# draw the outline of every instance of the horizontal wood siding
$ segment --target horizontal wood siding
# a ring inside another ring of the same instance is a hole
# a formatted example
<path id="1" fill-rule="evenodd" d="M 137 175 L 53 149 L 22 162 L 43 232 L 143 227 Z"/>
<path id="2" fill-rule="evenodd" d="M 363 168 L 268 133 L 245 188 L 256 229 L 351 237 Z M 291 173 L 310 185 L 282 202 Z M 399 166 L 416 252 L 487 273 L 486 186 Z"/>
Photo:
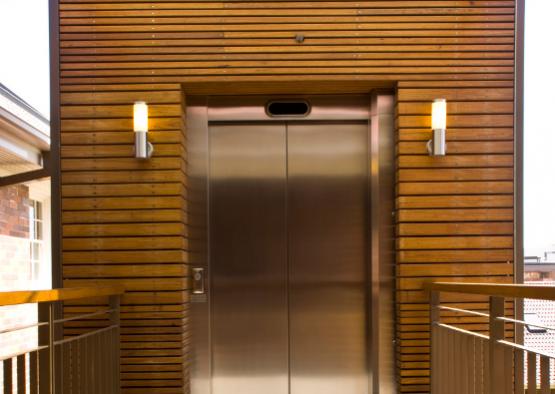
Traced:
<path id="1" fill-rule="evenodd" d="M 122 300 L 121 323 L 122 327 L 121 362 L 123 393 L 182 393 L 188 386 L 188 313 L 187 216 L 186 154 L 181 85 L 169 84 L 151 89 L 150 85 L 137 85 L 111 92 L 100 86 L 86 87 L 70 84 L 78 89 L 70 93 L 62 87 L 62 134 L 61 138 L 62 174 L 63 272 L 65 286 L 95 285 L 121 283 L 127 290 Z M 155 146 L 155 156 L 149 161 L 138 161 L 133 156 L 132 102 L 145 99 L 150 105 L 150 138 Z"/>
<path id="2" fill-rule="evenodd" d="M 298 93 L 323 81 L 322 91 L 362 91 L 369 86 L 397 86 L 397 290 L 397 356 L 399 391 L 407 394 L 429 392 L 429 316 L 422 284 L 433 279 L 481 282 L 512 282 L 513 269 L 513 191 L 514 1 L 499 0 L 483 1 L 207 1 L 60 0 L 60 38 L 63 271 L 65 285 L 122 282 L 128 289 L 122 305 L 122 364 L 124 393 L 181 393 L 188 389 L 188 306 L 186 142 L 181 85 L 212 84 L 233 93 L 232 82 L 251 83 L 261 92 L 283 91 L 279 84 L 295 80 Z M 150 104 L 154 158 L 143 162 L 133 159 L 132 102 L 142 99 Z M 439 96 L 448 99 L 448 156 L 440 158 L 427 157 L 424 144 L 430 137 L 430 102 Z M 482 309 L 487 306 L 479 298 L 450 296 L 452 301 Z M 486 326 L 481 320 L 452 317 L 460 323 L 479 328 Z"/>

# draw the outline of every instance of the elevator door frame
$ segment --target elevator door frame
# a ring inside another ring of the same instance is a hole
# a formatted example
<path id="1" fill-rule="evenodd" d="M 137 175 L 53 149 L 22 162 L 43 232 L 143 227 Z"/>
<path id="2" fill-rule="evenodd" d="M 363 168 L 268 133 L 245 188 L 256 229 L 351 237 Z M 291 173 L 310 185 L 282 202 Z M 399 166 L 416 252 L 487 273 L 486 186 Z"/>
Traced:
<path id="1" fill-rule="evenodd" d="M 266 122 L 309 121 L 338 121 L 363 120 L 368 122 L 369 208 L 368 227 L 368 274 L 368 333 L 369 393 L 396 393 L 394 356 L 394 216 L 394 96 L 388 92 L 374 92 L 368 95 L 336 95 L 304 96 L 300 95 L 256 96 L 187 96 L 187 138 L 189 221 L 189 262 L 191 267 L 204 269 L 206 279 L 210 276 L 208 195 L 209 126 L 209 122 L 241 122 L 262 121 Z M 190 337 L 191 381 L 191 394 L 211 394 L 210 337 L 210 294 L 191 294 L 191 333 Z M 271 117 L 266 113 L 265 106 L 268 101 L 277 99 L 303 99 L 311 103 L 311 111 L 306 117 L 288 116 Z M 207 279 L 205 288 L 209 288 Z"/>

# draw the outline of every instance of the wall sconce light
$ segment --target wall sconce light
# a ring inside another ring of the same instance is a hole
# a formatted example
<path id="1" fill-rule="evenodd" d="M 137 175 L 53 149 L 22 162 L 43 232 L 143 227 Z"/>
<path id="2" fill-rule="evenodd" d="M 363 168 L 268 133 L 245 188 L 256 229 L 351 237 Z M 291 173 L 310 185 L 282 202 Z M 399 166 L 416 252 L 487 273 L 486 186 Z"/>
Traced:
<path id="1" fill-rule="evenodd" d="M 427 142 L 427 149 L 430 156 L 444 156 L 446 153 L 446 128 L 447 106 L 445 99 L 435 99 L 432 105 L 432 128 L 433 132 L 432 139 Z"/>
<path id="2" fill-rule="evenodd" d="M 139 101 L 134 103 L 134 121 L 135 143 L 135 157 L 139 159 L 147 159 L 151 157 L 154 150 L 152 144 L 148 140 L 148 106 L 145 102 Z"/>

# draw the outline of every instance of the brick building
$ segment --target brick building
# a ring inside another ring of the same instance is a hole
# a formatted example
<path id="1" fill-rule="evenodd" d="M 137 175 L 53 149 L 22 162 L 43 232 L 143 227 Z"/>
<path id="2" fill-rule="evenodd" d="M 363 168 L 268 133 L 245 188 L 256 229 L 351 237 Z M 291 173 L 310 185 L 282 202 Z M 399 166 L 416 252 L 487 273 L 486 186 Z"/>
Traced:
<path id="1" fill-rule="evenodd" d="M 44 117 L 0 83 L 0 268 L 0 291 L 49 288 L 51 284 L 50 249 L 50 186 L 49 179 L 44 177 L 43 168 L 49 145 L 49 123 Z M 22 305 L 2 308 L 0 312 L 0 326 L 4 328 L 25 325 L 35 322 L 37 318 L 36 305 Z M 25 330 L 0 336 L 0 356 L 14 353 L 26 348 L 36 346 L 36 336 L 34 330 Z"/>

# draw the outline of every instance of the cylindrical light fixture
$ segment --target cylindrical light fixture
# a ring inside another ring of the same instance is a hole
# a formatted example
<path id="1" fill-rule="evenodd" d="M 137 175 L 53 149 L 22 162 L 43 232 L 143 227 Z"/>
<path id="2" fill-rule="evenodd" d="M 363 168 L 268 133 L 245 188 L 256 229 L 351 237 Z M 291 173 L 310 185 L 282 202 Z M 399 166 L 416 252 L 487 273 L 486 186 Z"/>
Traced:
<path id="1" fill-rule="evenodd" d="M 435 99 L 432 105 L 432 131 L 433 129 L 432 139 L 428 141 L 427 146 L 428 151 L 431 156 L 444 156 L 446 153 L 446 129 L 447 107 L 446 100 L 442 98 L 440 99 Z"/>
<path id="2" fill-rule="evenodd" d="M 147 159 L 151 157 L 153 152 L 153 146 L 148 140 L 148 105 L 142 101 L 134 102 L 134 121 L 135 143 L 135 157 L 139 159 Z"/>

